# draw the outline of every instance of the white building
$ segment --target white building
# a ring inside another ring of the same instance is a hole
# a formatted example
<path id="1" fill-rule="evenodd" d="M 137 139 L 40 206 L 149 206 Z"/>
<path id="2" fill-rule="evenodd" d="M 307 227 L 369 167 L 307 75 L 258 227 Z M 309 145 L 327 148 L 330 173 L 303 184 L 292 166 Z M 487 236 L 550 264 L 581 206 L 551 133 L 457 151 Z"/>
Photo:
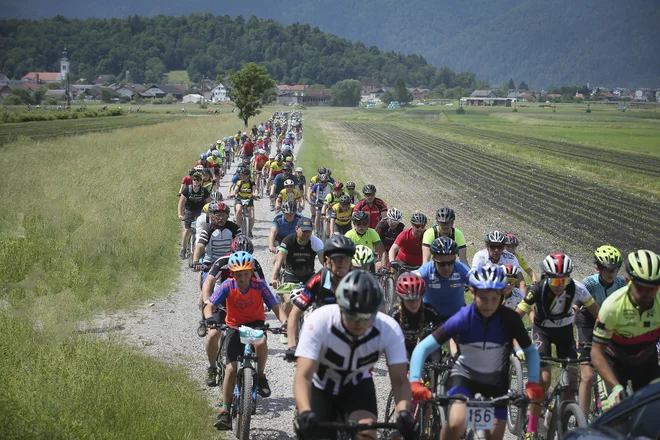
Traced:
<path id="1" fill-rule="evenodd" d="M 190 94 L 183 96 L 183 103 L 200 103 L 203 97 L 199 94 Z"/>
<path id="2" fill-rule="evenodd" d="M 221 83 L 212 88 L 210 92 L 205 92 L 204 97 L 206 100 L 214 103 L 219 102 L 227 102 L 229 99 L 227 95 L 227 91 L 225 86 Z"/>

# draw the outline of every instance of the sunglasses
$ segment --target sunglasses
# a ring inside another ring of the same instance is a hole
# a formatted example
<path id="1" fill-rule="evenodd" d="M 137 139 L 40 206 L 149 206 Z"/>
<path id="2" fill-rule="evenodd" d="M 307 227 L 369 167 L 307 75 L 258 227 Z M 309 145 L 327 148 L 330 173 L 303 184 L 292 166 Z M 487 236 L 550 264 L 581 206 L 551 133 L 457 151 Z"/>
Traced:
<path id="1" fill-rule="evenodd" d="M 660 286 L 654 286 L 636 283 L 637 282 L 633 282 L 635 285 L 639 293 L 644 294 L 651 294 L 658 291 L 660 288 Z"/>
<path id="2" fill-rule="evenodd" d="M 193 182 L 201 183 L 201 179 L 193 179 Z"/>
<path id="3" fill-rule="evenodd" d="M 343 311 L 343 315 L 350 321 L 355 322 L 362 322 L 369 321 L 375 318 L 377 312 L 375 313 L 350 313 Z"/>
<path id="4" fill-rule="evenodd" d="M 435 264 L 442 267 L 446 267 L 451 266 L 455 264 L 456 259 L 454 259 L 450 261 L 440 261 L 433 259 L 435 260 L 433 260 Z"/>
<path id="5" fill-rule="evenodd" d="M 504 245 L 495 245 L 491 244 L 487 247 L 492 250 L 502 250 L 504 249 Z"/>
<path id="6" fill-rule="evenodd" d="M 548 278 L 548 284 L 553 287 L 554 287 L 567 284 L 569 279 L 568 277 L 562 277 L 558 278 Z"/>
<path id="7" fill-rule="evenodd" d="M 369 223 L 367 222 L 354 222 L 357 227 L 367 227 Z"/>
<path id="8" fill-rule="evenodd" d="M 518 280 L 518 278 L 514 277 L 508 277 L 507 280 L 509 284 L 515 284 Z"/>
<path id="9" fill-rule="evenodd" d="M 425 225 L 413 225 L 413 228 L 416 229 L 425 229 Z"/>

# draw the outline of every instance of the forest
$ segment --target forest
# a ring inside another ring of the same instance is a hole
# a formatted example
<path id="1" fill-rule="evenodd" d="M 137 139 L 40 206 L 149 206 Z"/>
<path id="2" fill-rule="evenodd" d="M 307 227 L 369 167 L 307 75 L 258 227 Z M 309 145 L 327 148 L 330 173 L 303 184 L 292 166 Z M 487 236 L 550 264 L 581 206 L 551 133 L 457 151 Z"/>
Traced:
<path id="1" fill-rule="evenodd" d="M 370 79 L 375 84 L 393 85 L 400 76 L 409 86 L 448 89 L 458 88 L 469 89 L 488 86 L 477 79 L 473 72 L 456 73 L 447 67 L 434 68 L 421 56 L 382 51 L 377 48 L 322 32 L 316 27 L 295 23 L 286 27 L 272 20 L 262 20 L 252 16 L 247 21 L 243 17 L 215 16 L 209 13 L 198 13 L 187 16 L 171 17 L 161 15 L 150 18 L 133 16 L 123 19 L 68 19 L 62 16 L 41 20 L 0 20 L 0 70 L 10 78 L 20 78 L 30 71 L 58 71 L 62 52 L 65 46 L 71 61 L 72 75 L 90 82 L 99 75 L 112 74 L 116 79 L 139 83 L 159 83 L 167 71 L 186 69 L 191 80 L 196 82 L 203 76 L 214 78 L 231 70 L 236 71 L 249 61 L 263 65 L 277 82 L 291 84 L 295 83 L 332 85 L 346 79 Z"/>

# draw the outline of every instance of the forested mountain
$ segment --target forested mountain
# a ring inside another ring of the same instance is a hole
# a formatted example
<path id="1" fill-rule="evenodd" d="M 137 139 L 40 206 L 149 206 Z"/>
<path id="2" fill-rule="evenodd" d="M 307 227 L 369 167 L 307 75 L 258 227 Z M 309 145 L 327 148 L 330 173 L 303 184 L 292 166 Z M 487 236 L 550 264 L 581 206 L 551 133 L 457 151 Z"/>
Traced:
<path id="1" fill-rule="evenodd" d="M 465 0 L 284 0 L 277 2 L 265 0 L 224 1 L 212 0 L 192 0 L 185 2 L 177 0 L 116 0 L 112 2 L 91 2 L 87 0 L 68 0 L 66 7 L 44 0 L 28 0 L 0 8 L 0 17 L 42 18 L 61 14 L 68 17 L 124 17 L 135 14 L 144 16 L 188 14 L 195 11 L 206 11 L 216 14 L 235 16 L 239 14 L 271 18 L 285 24 L 297 22 L 318 26 L 322 30 L 384 49 L 420 54 L 436 66 L 447 65 L 453 70 L 476 72 L 478 78 L 489 78 L 491 83 L 499 85 L 510 77 L 534 87 L 546 87 L 552 84 L 581 84 L 588 81 L 595 85 L 656 87 L 660 85 L 660 7 L 657 0 Z"/>
<path id="2" fill-rule="evenodd" d="M 437 68 L 430 65 L 420 56 L 383 52 L 374 46 L 370 47 L 328 34 L 307 25 L 295 24 L 285 27 L 271 20 L 260 20 L 253 16 L 246 21 L 240 16 L 236 18 L 199 13 L 188 16 L 170 17 L 161 15 L 151 18 L 132 16 L 125 19 L 67 19 L 61 16 L 40 21 L 14 20 L 0 20 L 0 68 L 7 76 L 19 78 L 29 71 L 58 71 L 60 58 L 65 45 L 70 54 L 71 70 L 76 77 L 91 80 L 102 74 L 110 74 L 125 80 L 125 72 L 129 70 L 131 82 L 159 83 L 167 70 L 187 70 L 192 81 L 198 81 L 202 75 L 213 78 L 230 70 L 239 70 L 247 61 L 263 64 L 278 82 L 332 85 L 341 80 L 370 78 L 381 84 L 393 84 L 400 75 L 410 85 L 433 88 L 442 84 L 447 90 L 455 87 L 470 88 L 483 87 L 472 72 L 456 74 L 447 68 Z"/>

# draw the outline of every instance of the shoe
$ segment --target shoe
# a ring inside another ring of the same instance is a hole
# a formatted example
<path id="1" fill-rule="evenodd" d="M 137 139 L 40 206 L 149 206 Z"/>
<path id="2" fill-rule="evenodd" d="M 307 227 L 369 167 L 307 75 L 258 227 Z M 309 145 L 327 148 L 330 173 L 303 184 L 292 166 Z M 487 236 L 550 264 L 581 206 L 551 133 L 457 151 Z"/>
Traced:
<path id="1" fill-rule="evenodd" d="M 539 436 L 538 433 L 527 432 L 525 435 L 525 440 L 539 440 Z"/>
<path id="2" fill-rule="evenodd" d="M 249 234 L 248 232 L 248 237 L 249 239 L 253 239 L 253 235 L 251 231 Z"/>
<path id="3" fill-rule="evenodd" d="M 181 260 L 185 260 L 186 258 L 186 249 L 184 248 L 182 248 L 180 252 L 180 258 Z"/>
<path id="4" fill-rule="evenodd" d="M 258 390 L 261 397 L 266 398 L 270 396 L 271 392 L 268 381 L 265 375 L 266 374 L 263 374 L 259 376 L 258 385 Z"/>
<path id="5" fill-rule="evenodd" d="M 218 373 L 217 368 L 215 367 L 208 367 L 207 371 L 207 375 L 206 384 L 209 387 L 213 387 L 217 386 L 217 382 L 216 380 Z"/>
<path id="6" fill-rule="evenodd" d="M 288 343 L 288 338 L 286 334 L 285 333 L 281 333 L 280 336 L 280 343 L 287 345 Z"/>
<path id="7" fill-rule="evenodd" d="M 231 417 L 227 410 L 220 410 L 220 412 L 216 418 L 216 420 L 214 423 L 214 427 L 219 430 L 232 430 Z"/>

